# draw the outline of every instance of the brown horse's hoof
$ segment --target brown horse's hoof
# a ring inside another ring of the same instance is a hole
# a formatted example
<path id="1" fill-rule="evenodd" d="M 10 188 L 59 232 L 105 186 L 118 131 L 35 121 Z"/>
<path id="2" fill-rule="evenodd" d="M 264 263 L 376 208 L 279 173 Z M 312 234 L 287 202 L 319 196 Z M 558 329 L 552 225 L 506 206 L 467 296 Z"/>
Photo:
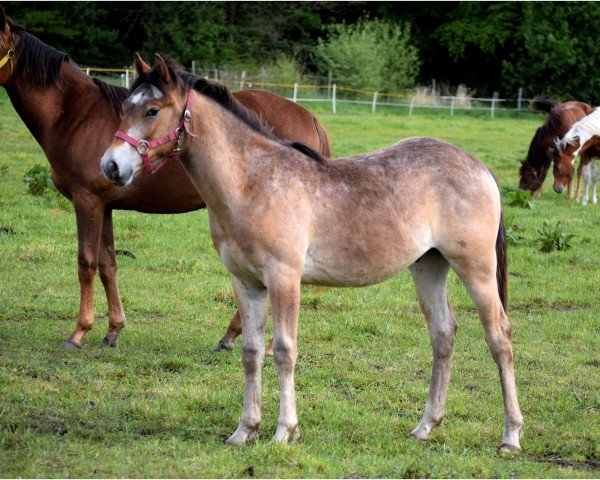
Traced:
<path id="1" fill-rule="evenodd" d="M 232 350 L 234 346 L 233 344 L 227 344 L 220 340 L 216 347 L 213 350 L 213 351 L 218 352 L 224 350 Z"/>
<path id="2" fill-rule="evenodd" d="M 79 344 L 75 343 L 70 340 L 68 340 L 62 344 L 61 347 L 62 349 L 69 350 L 81 350 L 82 348 L 81 344 Z"/>
<path id="3" fill-rule="evenodd" d="M 100 348 L 102 349 L 108 347 L 116 348 L 117 344 L 117 340 L 116 338 L 112 338 L 112 340 L 108 335 L 103 338 L 103 339 L 99 347 Z"/>

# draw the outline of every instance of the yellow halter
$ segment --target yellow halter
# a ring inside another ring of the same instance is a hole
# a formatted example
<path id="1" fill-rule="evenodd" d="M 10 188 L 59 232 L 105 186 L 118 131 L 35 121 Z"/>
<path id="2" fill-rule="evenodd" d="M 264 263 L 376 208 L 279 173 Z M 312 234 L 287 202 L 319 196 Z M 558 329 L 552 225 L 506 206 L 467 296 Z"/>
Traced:
<path id="1" fill-rule="evenodd" d="M 10 48 L 7 52 L 5 56 L 1 59 L 0 60 L 0 70 L 8 63 L 10 67 L 10 72 L 9 76 L 7 80 L 12 76 L 14 69 L 14 49 Z"/>

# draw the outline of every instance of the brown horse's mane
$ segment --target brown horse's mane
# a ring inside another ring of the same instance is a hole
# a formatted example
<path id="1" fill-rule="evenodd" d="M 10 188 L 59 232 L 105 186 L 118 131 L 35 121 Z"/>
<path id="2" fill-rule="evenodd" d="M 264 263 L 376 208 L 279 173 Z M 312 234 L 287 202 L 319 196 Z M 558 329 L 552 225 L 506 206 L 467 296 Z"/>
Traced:
<path id="1" fill-rule="evenodd" d="M 247 125 L 256 132 L 274 141 L 292 148 L 319 162 L 324 162 L 324 157 L 313 149 L 300 142 L 292 142 L 284 141 L 274 135 L 269 127 L 264 124 L 257 115 L 245 108 L 236 98 L 232 96 L 228 88 L 224 85 L 189 73 L 172 60 L 168 59 L 166 63 L 172 77 L 183 92 L 191 88 L 212 99 Z M 131 93 L 141 85 L 148 83 L 158 88 L 161 93 L 166 94 L 166 85 L 157 71 L 153 69 L 138 76 L 130 89 Z"/>
<path id="2" fill-rule="evenodd" d="M 53 84 L 62 91 L 63 81 L 61 70 L 62 64 L 66 62 L 75 65 L 66 53 L 46 44 L 35 36 L 27 31 L 14 20 L 6 18 L 12 31 L 20 36 L 20 40 L 16 48 L 15 54 L 18 59 L 17 65 L 25 81 L 30 82 L 33 86 L 42 88 Z M 122 110 L 122 103 L 128 95 L 127 89 L 109 84 L 96 78 L 92 79 L 106 97 L 114 111 L 120 114 Z"/>

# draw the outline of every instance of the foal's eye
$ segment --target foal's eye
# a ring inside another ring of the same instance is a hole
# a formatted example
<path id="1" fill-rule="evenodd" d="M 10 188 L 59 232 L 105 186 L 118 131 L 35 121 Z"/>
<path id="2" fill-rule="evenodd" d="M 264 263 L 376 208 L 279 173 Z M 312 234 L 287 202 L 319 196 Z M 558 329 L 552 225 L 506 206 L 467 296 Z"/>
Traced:
<path id="1" fill-rule="evenodd" d="M 146 116 L 150 117 L 154 117 L 154 116 L 158 115 L 160 109 L 153 107 L 146 112 Z"/>

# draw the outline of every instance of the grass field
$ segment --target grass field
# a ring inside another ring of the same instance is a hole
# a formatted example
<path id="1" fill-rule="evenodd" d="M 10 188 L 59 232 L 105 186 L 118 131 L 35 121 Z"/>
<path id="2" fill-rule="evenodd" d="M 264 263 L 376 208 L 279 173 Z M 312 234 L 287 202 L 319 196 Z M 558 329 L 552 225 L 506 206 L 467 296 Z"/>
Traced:
<path id="1" fill-rule="evenodd" d="M 116 248 L 134 252 L 135 258 L 119 256 L 119 283 L 128 320 L 117 349 L 97 349 L 107 327 L 106 301 L 99 279 L 96 283 L 96 322 L 81 351 L 65 351 L 58 348 L 74 328 L 79 303 L 75 217 L 69 204 L 50 195 L 36 197 L 29 194 L 22 176 L 34 165 L 47 163 L 42 152 L 20 121 L 2 89 L 0 99 L 0 477 L 600 477 L 600 206 L 583 207 L 552 192 L 549 180 L 533 209 L 505 206 L 506 221 L 524 238 L 509 249 L 510 307 L 519 398 L 526 423 L 521 455 L 503 456 L 497 453 L 503 430 L 502 396 L 498 376 L 471 301 L 454 273 L 449 280 L 449 294 L 459 325 L 445 420 L 425 444 L 406 437 L 420 417 L 427 396 L 431 363 L 430 339 L 407 271 L 387 283 L 363 289 L 303 289 L 296 379 L 301 440 L 291 445 L 270 445 L 278 414 L 277 378 L 271 357 L 266 359 L 263 374 L 263 421 L 260 440 L 244 448 L 229 447 L 222 441 L 235 430 L 242 406 L 242 370 L 239 345 L 231 352 L 212 352 L 236 307 L 228 275 L 211 246 L 206 211 L 174 216 L 145 215 L 133 212 L 115 212 Z M 538 115 L 509 116 L 417 114 L 343 112 L 334 116 L 325 110 L 315 110 L 329 131 L 335 157 L 383 147 L 407 136 L 435 136 L 462 146 L 489 165 L 505 187 L 516 187 L 518 165 L 543 117 Z M 545 220 L 552 225 L 561 220 L 564 233 L 575 234 L 571 249 L 543 254 L 535 240 Z"/>

